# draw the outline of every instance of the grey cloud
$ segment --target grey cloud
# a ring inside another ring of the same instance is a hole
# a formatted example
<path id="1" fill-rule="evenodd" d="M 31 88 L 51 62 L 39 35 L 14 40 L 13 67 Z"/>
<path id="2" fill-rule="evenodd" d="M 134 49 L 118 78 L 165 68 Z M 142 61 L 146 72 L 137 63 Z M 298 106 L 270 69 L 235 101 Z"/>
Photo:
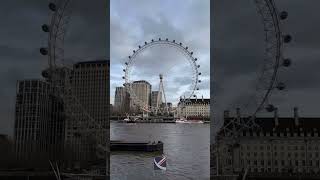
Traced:
<path id="1" fill-rule="evenodd" d="M 0 11 L 1 23 L 0 35 L 1 39 L 0 46 L 0 57 L 1 61 L 0 72 L 0 82 L 2 86 L 0 91 L 1 107 L 0 133 L 4 133 L 12 135 L 13 130 L 15 94 L 16 90 L 16 81 L 22 79 L 39 78 L 42 70 L 47 66 L 47 57 L 40 56 L 39 47 L 47 45 L 47 34 L 41 31 L 41 25 L 49 22 L 51 13 L 48 8 L 49 1 L 28 0 L 28 1 L 9 0 L 2 2 Z M 91 1 L 78 0 L 72 4 L 72 17 L 68 28 L 68 32 L 66 38 L 65 49 L 67 57 L 77 57 L 84 60 L 90 60 L 101 57 L 105 58 L 107 50 L 106 37 L 106 1 L 95 0 Z"/>
<path id="2" fill-rule="evenodd" d="M 214 93 L 214 98 L 218 100 L 214 105 L 214 111 L 222 112 L 225 108 L 230 106 L 234 102 L 238 102 L 245 101 L 252 90 L 252 86 L 248 78 L 253 79 L 256 73 L 261 72 L 257 69 L 264 57 L 264 40 L 263 27 L 261 23 L 260 17 L 257 13 L 253 1 L 249 0 L 240 1 L 224 0 L 216 0 L 214 3 L 213 31 L 214 41 L 213 59 L 214 85 L 213 89 Z M 288 90 L 281 92 L 275 90 L 270 99 L 270 103 L 274 103 L 278 107 L 282 115 L 292 115 L 292 107 L 297 105 L 304 109 L 304 116 L 319 114 L 317 108 L 320 99 L 318 93 L 320 76 L 318 69 L 320 65 L 318 50 L 320 46 L 320 42 L 318 32 L 320 25 L 316 24 L 318 20 L 319 14 L 316 9 L 319 2 L 314 0 L 312 1 L 285 0 L 276 2 L 279 10 L 285 10 L 289 12 L 289 18 L 281 23 L 284 34 L 288 33 L 293 36 L 293 41 L 284 47 L 284 57 L 290 57 L 293 61 L 292 67 L 280 69 L 278 80 L 286 83 Z M 247 77 L 240 80 L 239 77 Z"/>
<path id="3" fill-rule="evenodd" d="M 170 40 L 176 40 L 176 42 L 182 42 L 184 46 L 188 46 L 190 50 L 194 51 L 194 56 L 198 58 L 201 65 L 200 70 L 204 76 L 209 74 L 209 19 L 209 9 L 207 5 L 209 1 L 197 2 L 199 1 L 184 1 L 180 11 L 172 8 L 177 1 L 143 1 L 146 3 L 137 4 L 132 1 L 111 1 L 112 10 L 111 25 L 111 46 L 112 66 L 117 66 L 126 62 L 123 59 L 132 54 L 132 50 L 137 49 L 138 45 L 144 44 L 144 41 L 150 41 L 151 39 L 166 38 Z M 132 80 L 144 79 L 148 81 L 152 84 L 154 89 L 157 89 L 158 83 L 158 73 L 164 73 L 167 93 L 172 95 L 182 92 L 186 85 L 191 84 L 191 79 L 186 77 L 192 77 L 192 70 L 185 57 L 180 55 L 177 50 L 170 48 L 159 48 L 155 47 L 147 50 L 136 58 L 132 69 L 131 76 Z M 111 73 L 120 73 L 117 68 Z M 209 87 L 209 83 L 204 81 L 205 86 Z M 124 9 L 130 5 L 130 9 L 126 10 Z M 129 23 L 121 23 L 119 22 L 128 22 Z M 121 80 L 118 84 L 122 84 Z M 174 86 L 180 86 L 179 88 Z"/>

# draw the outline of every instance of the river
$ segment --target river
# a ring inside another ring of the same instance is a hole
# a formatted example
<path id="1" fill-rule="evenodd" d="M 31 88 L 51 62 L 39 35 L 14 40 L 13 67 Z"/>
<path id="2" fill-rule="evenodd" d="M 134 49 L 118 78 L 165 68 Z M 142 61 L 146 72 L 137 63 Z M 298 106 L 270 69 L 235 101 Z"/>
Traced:
<path id="1" fill-rule="evenodd" d="M 210 150 L 209 146 L 210 130 L 210 124 L 195 124 L 153 123 L 139 123 L 135 124 L 127 123 L 122 123 L 110 122 L 110 132 L 111 140 L 147 141 L 156 141 L 161 140 L 164 144 L 164 153 L 167 157 L 167 171 L 158 170 L 154 170 L 153 162 L 153 158 L 159 154 L 155 153 L 135 152 L 112 152 L 110 162 L 111 180 L 185 180 L 209 180 L 209 172 Z"/>

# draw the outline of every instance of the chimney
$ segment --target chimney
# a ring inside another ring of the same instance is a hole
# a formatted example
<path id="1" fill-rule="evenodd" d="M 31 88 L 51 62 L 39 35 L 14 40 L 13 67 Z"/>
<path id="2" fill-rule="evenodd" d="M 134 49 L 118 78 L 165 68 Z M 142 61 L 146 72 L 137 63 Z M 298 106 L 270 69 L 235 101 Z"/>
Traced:
<path id="1" fill-rule="evenodd" d="M 230 111 L 229 110 L 225 110 L 224 113 L 224 119 L 229 118 L 229 115 Z"/>
<path id="2" fill-rule="evenodd" d="M 204 101 L 203 94 L 202 96 L 202 101 Z"/>
<path id="3" fill-rule="evenodd" d="M 296 126 L 299 126 L 299 120 L 298 111 L 298 107 L 294 107 L 294 121 Z"/>
<path id="4" fill-rule="evenodd" d="M 236 111 L 237 121 L 240 125 L 241 114 L 240 113 L 240 108 L 237 108 Z"/>
<path id="5" fill-rule="evenodd" d="M 278 112 L 278 108 L 275 108 L 274 113 L 274 118 L 276 128 L 278 126 L 279 126 Z"/>

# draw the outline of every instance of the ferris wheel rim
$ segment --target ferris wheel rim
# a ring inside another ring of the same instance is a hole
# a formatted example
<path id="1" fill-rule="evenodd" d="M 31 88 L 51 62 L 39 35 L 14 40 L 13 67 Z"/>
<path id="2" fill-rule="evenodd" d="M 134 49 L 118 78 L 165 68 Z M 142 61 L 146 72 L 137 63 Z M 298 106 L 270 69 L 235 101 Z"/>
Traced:
<path id="1" fill-rule="evenodd" d="M 253 92 L 247 100 L 243 101 L 240 106 L 244 111 L 246 115 L 254 117 L 260 112 L 264 109 L 277 85 L 278 81 L 278 71 L 281 67 L 281 61 L 283 58 L 282 52 L 284 43 L 283 36 L 284 36 L 281 29 L 281 21 L 280 14 L 273 0 L 253 0 L 260 16 L 264 27 L 265 45 L 265 55 L 262 64 L 261 62 L 262 67 L 258 73 L 256 80 L 255 87 Z M 253 106 L 252 110 L 248 110 L 250 105 Z M 236 107 L 239 108 L 239 106 Z"/>
<path id="2" fill-rule="evenodd" d="M 178 49 L 185 56 L 188 61 L 192 69 L 193 73 L 192 82 L 190 86 L 191 91 L 189 97 L 186 98 L 189 99 L 193 97 L 194 93 L 198 90 L 199 90 L 198 85 L 201 81 L 199 79 L 199 75 L 201 75 L 201 73 L 199 73 L 199 67 L 200 67 L 196 62 L 198 59 L 193 56 L 193 52 L 188 50 L 188 46 L 184 47 L 182 43 L 178 43 L 174 40 L 170 42 L 168 38 L 164 39 L 159 38 L 158 40 L 153 40 L 153 38 L 150 42 L 146 42 L 141 46 L 139 45 L 137 50 L 133 50 L 133 54 L 127 58 L 128 62 L 125 62 L 125 67 L 124 71 L 125 73 L 124 77 L 125 83 L 124 85 L 127 91 L 130 95 L 130 98 L 137 102 L 136 104 L 141 107 L 148 107 L 146 108 L 141 108 L 145 111 L 150 112 L 154 109 L 159 109 L 159 107 L 147 106 L 140 101 L 136 96 L 131 87 L 130 74 L 130 70 L 134 60 L 138 56 L 144 51 L 150 48 L 161 45 L 168 46 Z M 178 109 L 175 109 L 170 112 L 174 112 Z"/>
<path id="3" fill-rule="evenodd" d="M 272 17 L 274 31 L 276 38 L 276 47 L 275 51 L 276 53 L 274 57 L 274 62 L 273 67 L 274 67 L 268 89 L 264 95 L 262 100 L 254 112 L 252 116 L 256 116 L 256 115 L 259 111 L 263 109 L 263 107 L 268 100 L 268 99 L 271 95 L 273 90 L 274 90 L 275 83 L 277 82 L 278 71 L 280 67 L 280 61 L 283 57 L 282 56 L 283 43 L 281 38 L 282 38 L 281 24 L 280 23 L 279 14 L 275 4 L 273 0 L 264 0 L 270 12 L 273 12 L 269 15 Z M 260 10 L 259 9 L 259 5 L 258 7 L 259 0 L 255 0 L 255 2 L 258 8 L 258 11 L 260 14 L 264 23 L 264 27 L 266 30 L 267 26 L 265 20 L 267 17 L 264 16 L 267 15 Z M 268 33 L 265 29 L 266 46 L 266 50 L 264 51 L 267 51 L 268 46 L 271 42 L 270 43 L 270 38 Z"/>
<path id="4" fill-rule="evenodd" d="M 291 63 L 289 58 L 289 62 L 284 63 L 286 59 L 283 57 L 282 52 L 284 44 L 290 42 L 291 37 L 285 39 L 283 33 L 282 35 L 280 20 L 286 19 L 288 12 L 282 11 L 280 15 L 273 0 L 254 0 L 259 13 L 263 21 L 265 29 L 266 47 L 265 52 L 268 59 L 272 63 L 269 69 L 265 69 L 261 72 L 263 76 L 268 77 L 267 81 L 263 81 L 263 77 L 260 83 L 267 82 L 266 89 L 261 90 L 256 88 L 256 92 L 261 92 L 260 96 L 261 100 L 257 104 L 255 111 L 248 115 L 248 120 L 242 121 L 235 117 L 223 122 L 223 124 L 216 136 L 217 137 L 221 136 L 219 134 L 230 136 L 237 137 L 239 132 L 246 129 L 248 130 L 257 128 L 261 128 L 257 123 L 255 118 L 257 113 L 261 111 L 269 100 L 270 96 L 275 89 L 282 90 L 284 89 L 284 85 L 279 86 L 278 79 L 278 70 L 282 67 L 288 67 Z M 277 108 L 270 104 L 267 105 L 266 110 L 270 112 L 274 111 Z M 240 114 L 240 109 L 238 106 L 237 111 L 237 118 Z M 276 46 L 270 46 L 274 48 L 269 50 L 270 44 Z M 266 67 L 267 63 L 264 63 L 263 69 L 264 68 Z M 234 126 L 238 127 L 235 131 L 233 128 Z M 272 27 L 268 26 L 271 22 Z M 282 64 L 279 63 L 282 59 Z M 272 17 L 271 19 L 268 17 Z M 265 72 L 269 70 L 269 72 Z"/>

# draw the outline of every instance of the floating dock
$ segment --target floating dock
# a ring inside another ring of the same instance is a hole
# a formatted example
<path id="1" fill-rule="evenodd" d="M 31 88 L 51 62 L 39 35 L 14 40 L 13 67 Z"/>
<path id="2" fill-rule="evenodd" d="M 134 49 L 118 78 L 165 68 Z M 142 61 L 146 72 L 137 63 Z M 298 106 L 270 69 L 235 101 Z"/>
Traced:
<path id="1" fill-rule="evenodd" d="M 110 150 L 113 151 L 137 151 L 148 152 L 152 152 L 163 151 L 163 142 L 160 141 L 156 142 L 139 142 L 121 141 L 111 141 L 110 144 Z"/>

